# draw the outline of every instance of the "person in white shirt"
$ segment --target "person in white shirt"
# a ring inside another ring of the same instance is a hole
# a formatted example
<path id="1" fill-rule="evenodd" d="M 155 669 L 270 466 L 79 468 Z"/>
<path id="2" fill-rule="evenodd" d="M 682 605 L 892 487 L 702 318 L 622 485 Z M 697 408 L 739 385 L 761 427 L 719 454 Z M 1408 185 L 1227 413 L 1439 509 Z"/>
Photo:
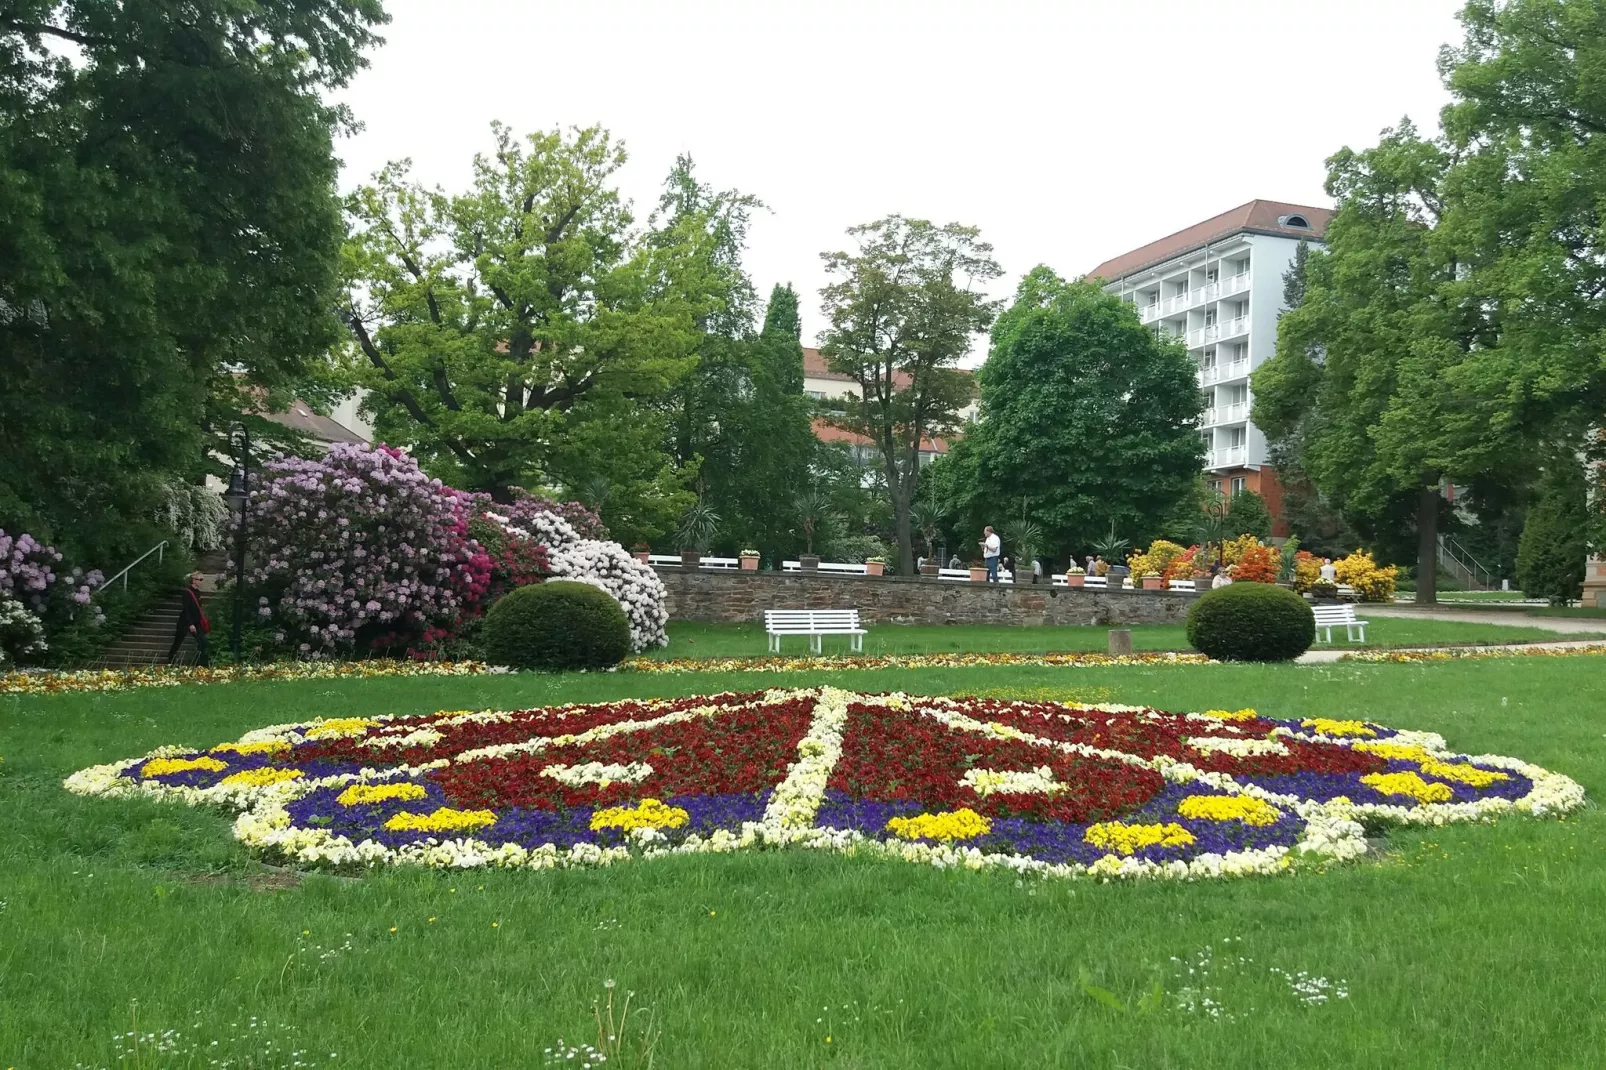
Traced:
<path id="1" fill-rule="evenodd" d="M 980 544 L 983 551 L 984 562 L 987 569 L 987 578 L 989 583 L 997 583 L 999 579 L 999 563 L 1001 551 L 1001 540 L 992 527 L 989 525 L 984 527 L 984 538 Z"/>
<path id="2" fill-rule="evenodd" d="M 1321 582 L 1325 584 L 1336 585 L 1337 581 L 1336 568 L 1330 558 L 1324 558 L 1319 570 L 1319 575 Z"/>
<path id="3" fill-rule="evenodd" d="M 1226 569 L 1218 565 L 1213 568 L 1214 574 L 1211 585 L 1212 589 L 1220 588 L 1231 584 L 1232 580 Z"/>

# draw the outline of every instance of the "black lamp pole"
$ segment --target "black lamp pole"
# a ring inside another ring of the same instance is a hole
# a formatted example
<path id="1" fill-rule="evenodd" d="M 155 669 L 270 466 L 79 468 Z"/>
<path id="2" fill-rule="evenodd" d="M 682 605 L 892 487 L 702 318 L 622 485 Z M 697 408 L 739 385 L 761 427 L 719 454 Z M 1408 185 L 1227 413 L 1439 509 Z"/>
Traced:
<path id="1" fill-rule="evenodd" d="M 231 648 L 234 664 L 239 665 L 241 661 L 243 614 L 245 591 L 247 528 L 250 489 L 249 482 L 250 441 L 248 427 L 242 424 L 242 453 L 237 472 L 238 486 L 230 486 L 230 497 L 237 497 L 239 508 L 236 555 L 237 573 Z"/>

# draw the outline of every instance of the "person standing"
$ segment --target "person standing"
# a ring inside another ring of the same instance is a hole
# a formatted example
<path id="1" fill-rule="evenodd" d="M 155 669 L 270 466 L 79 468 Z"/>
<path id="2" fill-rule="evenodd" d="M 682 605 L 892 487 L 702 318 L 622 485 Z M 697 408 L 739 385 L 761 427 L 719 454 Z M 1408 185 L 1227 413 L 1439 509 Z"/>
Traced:
<path id="1" fill-rule="evenodd" d="M 196 571 L 189 576 L 187 585 L 181 593 L 179 617 L 174 638 L 167 660 L 169 665 L 174 664 L 185 638 L 191 635 L 195 637 L 198 654 L 197 663 L 203 667 L 208 667 L 210 663 L 206 637 L 211 625 L 205 614 L 199 598 L 198 586 L 202 574 Z"/>
<path id="2" fill-rule="evenodd" d="M 1336 567 L 1330 558 L 1324 558 L 1319 570 L 1319 576 L 1321 583 L 1329 585 L 1336 585 L 1337 581 Z"/>
<path id="3" fill-rule="evenodd" d="M 1001 550 L 1001 540 L 990 524 L 984 527 L 984 538 L 980 544 L 983 551 L 984 563 L 987 569 L 987 581 L 991 583 L 997 583 L 999 578 L 999 565 Z"/>
<path id="4" fill-rule="evenodd" d="M 1086 575 L 1091 576 L 1095 575 L 1096 559 L 1096 555 L 1088 554 L 1085 560 L 1086 564 L 1085 571 Z"/>

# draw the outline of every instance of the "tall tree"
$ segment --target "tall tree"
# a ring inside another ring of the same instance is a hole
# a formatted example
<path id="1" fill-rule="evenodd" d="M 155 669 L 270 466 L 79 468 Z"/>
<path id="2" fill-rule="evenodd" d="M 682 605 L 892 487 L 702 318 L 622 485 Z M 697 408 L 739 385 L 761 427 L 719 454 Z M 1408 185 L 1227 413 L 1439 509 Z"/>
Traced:
<path id="1" fill-rule="evenodd" d="M 893 516 L 901 573 L 913 574 L 915 562 L 909 512 L 920 478 L 921 444 L 959 430 L 961 409 L 972 399 L 973 383 L 956 365 L 969 351 L 975 335 L 989 328 L 998 306 L 984 295 L 984 286 L 1002 272 L 976 228 L 894 216 L 848 230 L 857 250 L 822 253 L 827 272 L 836 279 L 822 290 L 822 304 L 829 326 L 823 333 L 821 350 L 833 370 L 850 376 L 860 389 L 830 421 L 871 441 L 878 453 Z"/>
<path id="2" fill-rule="evenodd" d="M 106 564 L 154 506 L 156 486 L 171 477 L 197 478 L 208 465 L 208 417 L 223 423 L 264 392 L 301 375 L 339 334 L 329 310 L 338 285 L 339 211 L 331 133 L 344 116 L 321 99 L 356 73 L 384 15 L 377 0 L 322 0 L 246 5 L 208 0 L 176 5 L 159 0 L 34 0 L 0 6 L 0 527 L 27 526 Z"/>
<path id="3" fill-rule="evenodd" d="M 689 502 L 682 473 L 662 450 L 665 428 L 657 404 L 697 363 L 698 324 L 724 312 L 711 228 L 676 214 L 643 237 L 632 233 L 632 215 L 614 184 L 626 151 L 599 127 L 538 133 L 521 140 L 496 123 L 494 152 L 475 156 L 472 188 L 457 197 L 410 182 L 407 161 L 389 164 L 350 198 L 346 257 L 351 285 L 342 313 L 362 362 L 358 382 L 372 391 L 367 402 L 382 439 L 411 446 L 429 471 L 459 486 L 506 497 L 511 486 L 542 485 L 573 490 L 606 480 L 605 520 L 624 538 L 663 531 Z"/>
<path id="4" fill-rule="evenodd" d="M 1179 499 L 1193 499 L 1204 455 L 1199 423 L 1202 404 L 1194 366 L 1181 343 L 1164 339 L 1142 325 L 1132 307 L 1089 280 L 1066 281 L 1041 265 L 1024 276 L 1012 304 L 994 324 L 990 357 L 981 372 L 981 419 L 965 444 L 976 456 L 976 497 L 994 510 L 1026 500 L 1031 517 L 1046 531 L 1046 549 L 1059 554 L 1087 549 L 1114 524 L 1120 532 L 1139 545 L 1163 533 Z"/>
<path id="5" fill-rule="evenodd" d="M 1499 331 L 1445 221 L 1447 213 L 1446 175 L 1454 160 L 1442 144 L 1422 139 L 1407 121 L 1364 153 L 1344 149 L 1329 161 L 1328 189 L 1338 205 L 1327 235 L 1328 249 L 1309 258 L 1304 303 L 1280 319 L 1277 355 L 1254 374 L 1254 420 L 1275 440 L 1301 435 L 1299 465 L 1361 533 L 1383 541 L 1414 533 L 1418 602 L 1434 602 L 1443 484 L 1497 477 L 1528 451 L 1508 425 L 1489 424 L 1459 388 L 1470 354 L 1497 343 Z"/>
<path id="6" fill-rule="evenodd" d="M 1519 543 L 1517 558 L 1518 579 L 1525 594 L 1561 605 L 1580 596 L 1584 576 L 1589 522 L 1585 470 L 1576 452 L 1563 450 L 1550 459 L 1539 482 L 1539 498 L 1528 511 Z"/>

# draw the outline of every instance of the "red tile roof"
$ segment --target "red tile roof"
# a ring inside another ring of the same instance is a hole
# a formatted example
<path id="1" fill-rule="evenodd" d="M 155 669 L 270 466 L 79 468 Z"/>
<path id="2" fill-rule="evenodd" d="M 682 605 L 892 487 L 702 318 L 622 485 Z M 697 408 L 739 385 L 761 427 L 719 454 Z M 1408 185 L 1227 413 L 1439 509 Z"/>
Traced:
<path id="1" fill-rule="evenodd" d="M 840 443 L 856 446 L 868 446 L 873 444 L 870 438 L 830 424 L 827 420 L 818 417 L 813 420 L 813 429 L 816 437 L 819 441 L 827 443 Z M 920 452 L 944 454 L 948 451 L 948 442 L 944 439 L 922 438 Z"/>
<path id="2" fill-rule="evenodd" d="M 1114 281 L 1233 235 L 1241 233 L 1265 234 L 1283 237 L 1321 239 L 1333 214 L 1330 209 L 1264 200 L 1255 200 L 1100 264 L 1088 276 Z M 1290 215 L 1302 215 L 1311 226 L 1307 229 L 1288 227 L 1281 220 Z"/>
<path id="3" fill-rule="evenodd" d="M 802 347 L 805 378 L 830 380 L 857 384 L 852 376 L 831 370 L 827 360 L 818 348 Z M 908 387 L 908 378 L 905 373 L 899 372 L 894 375 L 895 388 L 902 389 Z M 955 370 L 972 375 L 971 369 L 957 368 Z"/>

